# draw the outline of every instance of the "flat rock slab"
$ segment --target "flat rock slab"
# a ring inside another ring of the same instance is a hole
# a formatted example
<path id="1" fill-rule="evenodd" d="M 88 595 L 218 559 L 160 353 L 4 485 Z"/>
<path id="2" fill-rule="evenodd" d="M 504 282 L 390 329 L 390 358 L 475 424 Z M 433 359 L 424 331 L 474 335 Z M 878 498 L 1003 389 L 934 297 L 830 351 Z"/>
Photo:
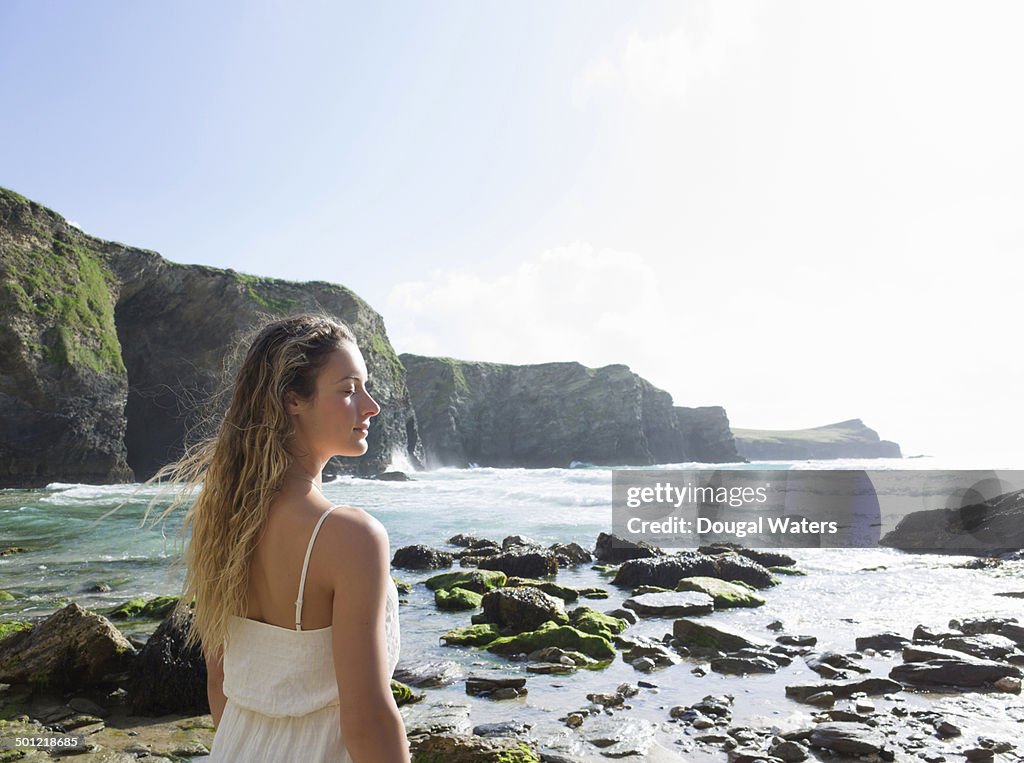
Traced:
<path id="1" fill-rule="evenodd" d="M 831 722 L 817 725 L 811 733 L 809 740 L 812 746 L 828 749 L 840 753 L 855 755 L 878 753 L 882 751 L 885 743 L 882 735 L 871 727 L 861 723 L 853 722 Z"/>
<path id="2" fill-rule="evenodd" d="M 709 614 L 714 611 L 714 601 L 712 597 L 705 593 L 693 591 L 683 592 L 660 592 L 648 593 L 629 598 L 623 603 L 623 607 L 634 611 L 639 615 L 647 617 L 676 617 Z"/>
<path id="3" fill-rule="evenodd" d="M 868 678 L 860 680 L 847 682 L 825 682 L 816 684 L 787 686 L 785 690 L 786 696 L 802 701 L 809 697 L 822 692 L 831 692 L 836 698 L 848 698 L 859 692 L 874 696 L 901 691 L 904 687 L 898 681 L 882 678 Z"/>
<path id="4" fill-rule="evenodd" d="M 942 659 L 896 665 L 890 672 L 890 677 L 901 682 L 921 684 L 974 687 L 992 683 L 1004 677 L 1021 677 L 1021 670 L 1014 666 L 991 661 L 977 660 L 970 661 Z"/>
<path id="5" fill-rule="evenodd" d="M 427 734 L 440 735 L 444 734 L 460 736 L 470 734 L 472 729 L 470 718 L 470 705 L 462 703 L 439 702 L 430 704 L 419 703 L 405 706 L 399 709 L 403 717 L 408 736 Z"/>
<path id="6" fill-rule="evenodd" d="M 767 650 L 772 646 L 767 642 L 722 625 L 716 625 L 685 619 L 679 619 L 673 625 L 673 635 L 687 646 L 692 646 L 712 648 L 728 652 L 748 648 Z"/>

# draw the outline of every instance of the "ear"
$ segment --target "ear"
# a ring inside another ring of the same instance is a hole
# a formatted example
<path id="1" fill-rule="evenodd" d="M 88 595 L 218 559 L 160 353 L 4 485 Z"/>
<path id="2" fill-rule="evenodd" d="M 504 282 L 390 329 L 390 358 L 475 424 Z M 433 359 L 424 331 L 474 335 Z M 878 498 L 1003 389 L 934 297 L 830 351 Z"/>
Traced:
<path id="1" fill-rule="evenodd" d="M 294 391 L 289 390 L 284 393 L 283 399 L 285 412 L 290 415 L 295 415 L 301 412 L 302 406 L 302 401 Z"/>

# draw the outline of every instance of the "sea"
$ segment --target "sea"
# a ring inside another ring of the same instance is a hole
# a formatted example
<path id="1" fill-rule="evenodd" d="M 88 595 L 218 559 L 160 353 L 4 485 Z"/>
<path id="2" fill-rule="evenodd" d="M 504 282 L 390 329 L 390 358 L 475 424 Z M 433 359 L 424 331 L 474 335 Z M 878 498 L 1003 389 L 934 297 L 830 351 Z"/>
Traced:
<path id="1" fill-rule="evenodd" d="M 53 484 L 38 490 L 0 490 L 0 550 L 15 546 L 26 550 L 0 556 L 0 601 L 0 622 L 42 617 L 73 601 L 97 612 L 130 599 L 179 593 L 184 572 L 180 565 L 182 514 L 181 510 L 154 525 L 163 498 L 159 486 Z M 524 665 L 474 648 L 444 646 L 439 638 L 447 629 L 468 626 L 471 612 L 440 612 L 423 581 L 439 571 L 392 570 L 395 577 L 414 585 L 400 605 L 402 663 L 441 662 L 460 679 L 470 675 L 526 677 L 528 694 L 516 700 L 495 701 L 466 695 L 463 679 L 444 687 L 421 689 L 425 703 L 454 702 L 468 705 L 473 725 L 513 719 L 527 724 L 550 748 L 579 753 L 580 740 L 561 720 L 569 711 L 588 706 L 587 693 L 612 693 L 621 683 L 651 683 L 632 699 L 627 713 L 636 734 L 653 734 L 662 743 L 696 760 L 700 751 L 669 718 L 670 707 L 691 704 L 710 694 L 734 696 L 733 722 L 787 729 L 808 723 L 809 708 L 785 698 L 785 686 L 821 680 L 799 660 L 775 674 L 740 677 L 701 672 L 693 659 L 644 675 L 618 658 L 606 669 L 554 676 L 526 673 Z M 892 630 L 908 637 L 919 623 L 942 631 L 951 620 L 982 616 L 1024 617 L 1024 600 L 995 594 L 1024 591 L 1024 563 L 1012 560 L 992 568 L 965 568 L 971 557 L 912 553 L 876 548 L 798 548 L 787 550 L 805 576 L 783 576 L 779 585 L 762 592 L 768 603 L 758 608 L 715 612 L 714 620 L 769 640 L 777 636 L 765 626 L 780 620 L 787 634 L 816 636 L 818 651 L 853 652 L 855 638 Z M 392 550 L 420 543 L 456 552 L 447 539 L 461 533 L 500 541 L 508 535 L 523 535 L 544 545 L 575 542 L 592 550 L 599 533 L 612 531 L 612 468 L 578 464 L 568 469 L 471 468 L 410 472 L 411 481 L 383 481 L 343 477 L 324 485 L 324 494 L 334 502 L 364 508 L 387 528 Z M 930 458 L 784 462 L 733 465 L 745 469 L 931 470 L 963 467 Z M 606 611 L 620 606 L 631 593 L 612 586 L 609 578 L 586 564 L 558 571 L 557 583 L 572 586 L 600 586 L 609 592 L 608 599 L 578 602 Z M 1020 734 L 1024 708 L 978 694 L 978 710 L 967 723 L 986 731 L 984 716 L 999 713 Z M 626 633 L 661 638 L 672 631 L 673 618 L 643 618 Z M 893 659 L 880 656 L 864 660 L 874 675 L 886 675 Z M 656 469 L 728 469 L 729 464 L 660 464 Z M 909 702 L 953 702 L 952 696 L 920 694 Z M 152 499 L 158 499 L 147 523 L 142 518 Z"/>

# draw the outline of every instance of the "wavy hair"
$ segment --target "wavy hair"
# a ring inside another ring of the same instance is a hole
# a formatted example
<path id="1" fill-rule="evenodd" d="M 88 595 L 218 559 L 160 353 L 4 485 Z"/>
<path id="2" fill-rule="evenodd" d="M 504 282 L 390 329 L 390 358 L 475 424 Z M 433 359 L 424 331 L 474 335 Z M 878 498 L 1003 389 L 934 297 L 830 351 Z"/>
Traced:
<path id="1" fill-rule="evenodd" d="M 168 507 L 159 516 L 158 521 L 196 496 L 183 518 L 182 539 L 192 530 L 184 554 L 186 572 L 183 593 L 175 609 L 175 617 L 187 616 L 194 602 L 194 612 L 186 640 L 186 649 L 200 643 L 208 656 L 215 654 L 227 638 L 229 617 L 246 615 L 250 560 L 266 519 L 270 502 L 281 489 L 292 460 L 288 445 L 294 433 L 283 400 L 289 390 L 305 400 L 313 396 L 317 375 L 334 349 L 357 342 L 350 328 L 328 316 L 305 314 L 273 321 L 262 328 L 251 343 L 231 387 L 229 403 L 215 434 L 187 448 L 181 459 L 160 469 L 152 480 L 170 480 L 180 485 Z"/>

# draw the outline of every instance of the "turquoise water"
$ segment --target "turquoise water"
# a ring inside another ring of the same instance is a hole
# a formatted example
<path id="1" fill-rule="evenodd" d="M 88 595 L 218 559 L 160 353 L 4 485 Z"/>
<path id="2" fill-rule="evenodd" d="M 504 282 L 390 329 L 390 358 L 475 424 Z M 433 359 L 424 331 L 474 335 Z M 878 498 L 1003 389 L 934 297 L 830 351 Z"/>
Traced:
<path id="1" fill-rule="evenodd" d="M 95 610 L 136 597 L 178 593 L 184 570 L 171 567 L 180 547 L 181 511 L 159 527 L 139 526 L 147 503 L 157 494 L 154 488 L 54 484 L 39 491 L 0 490 L 0 549 L 19 545 L 28 551 L 0 557 L 0 588 L 15 595 L 14 601 L 0 601 L 0 621 L 48 614 L 70 599 Z M 808 576 L 783 578 L 782 584 L 766 592 L 767 605 L 757 609 L 714 613 L 713 618 L 770 639 L 766 624 L 780 618 L 789 632 L 817 635 L 820 648 L 852 651 L 855 637 L 891 629 L 908 635 L 918 623 L 943 628 L 950 619 L 976 615 L 1021 615 L 1021 601 L 993 594 L 1024 589 L 1019 562 L 994 570 L 965 570 L 953 566 L 964 558 L 907 554 L 885 549 L 802 549 L 790 551 Z M 611 531 L 611 469 L 603 468 L 530 470 L 488 468 L 417 473 L 413 482 L 383 482 L 345 478 L 325 485 L 325 494 L 335 502 L 359 506 L 376 516 L 388 529 L 392 550 L 418 542 L 445 549 L 450 535 L 465 533 L 500 540 L 508 534 L 523 534 L 544 544 L 576 542 L 591 550 L 599 533 Z M 784 685 L 818 679 L 798 660 L 778 674 L 741 679 L 716 675 L 694 676 L 689 662 L 645 676 L 618 659 L 606 670 L 551 677 L 527 674 L 529 694 L 521 700 L 499 703 L 465 696 L 463 683 L 427 691 L 429 699 L 465 702 L 472 706 L 474 724 L 517 718 L 558 735 L 565 732 L 557 717 L 587 704 L 587 692 L 612 692 L 619 683 L 644 679 L 659 684 L 657 692 L 644 692 L 632 701 L 634 714 L 664 725 L 668 706 L 692 703 L 709 693 L 726 692 L 737 695 L 736 721 L 799 724 L 808 709 L 784 699 Z M 438 612 L 425 586 L 415 585 L 400 609 L 403 661 L 453 660 L 464 674 L 518 674 L 522 666 L 474 649 L 441 647 L 438 636 L 450 628 L 468 625 L 470 614 Z M 611 593 L 610 599 L 580 601 L 603 610 L 619 606 L 629 592 L 616 589 L 588 565 L 559 572 L 558 582 L 574 586 L 602 585 Z M 672 619 L 645 619 L 628 632 L 658 637 L 672 631 Z M 823 462 L 834 468 L 907 468 L 908 461 Z M 394 570 L 396 577 L 415 584 L 435 573 Z M 111 592 L 95 593 L 87 590 L 100 581 L 113 586 Z M 98 522 L 99 517 L 126 499 L 120 511 Z M 786 464 L 759 464 L 758 468 L 788 468 Z M 889 670 L 881 661 L 877 666 L 880 676 Z M 914 466 L 935 468 L 920 458 Z"/>

